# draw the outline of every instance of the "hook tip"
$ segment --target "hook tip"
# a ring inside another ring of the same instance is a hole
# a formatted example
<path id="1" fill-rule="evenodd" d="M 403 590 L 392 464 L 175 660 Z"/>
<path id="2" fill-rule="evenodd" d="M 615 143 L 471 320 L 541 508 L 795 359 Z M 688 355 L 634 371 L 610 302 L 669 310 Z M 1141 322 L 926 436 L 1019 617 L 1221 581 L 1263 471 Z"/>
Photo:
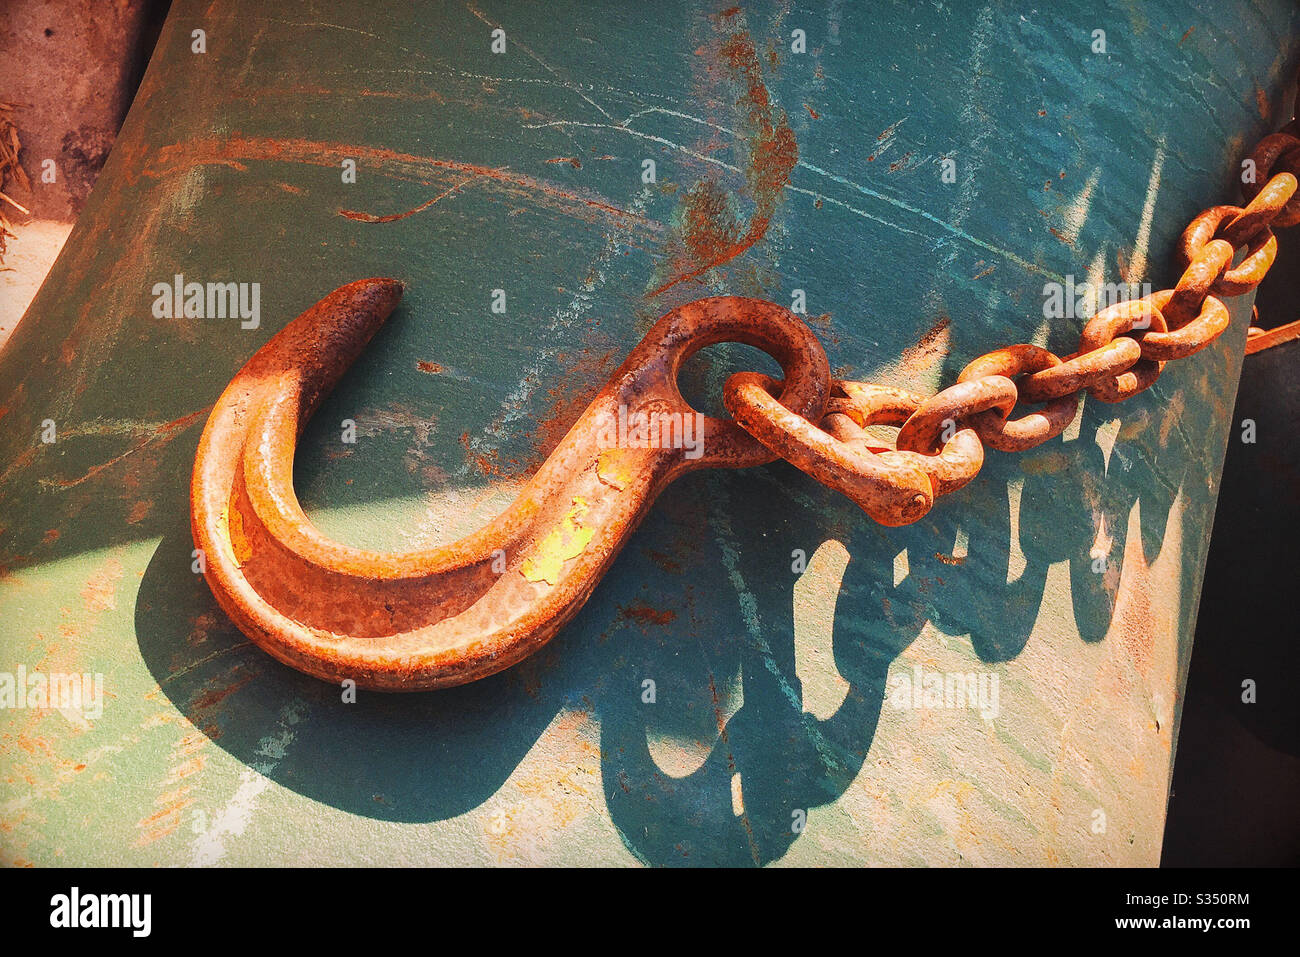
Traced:
<path id="1" fill-rule="evenodd" d="M 407 285 L 401 280 L 391 277 L 372 277 L 361 281 L 372 291 L 391 296 L 395 301 L 401 298 Z"/>

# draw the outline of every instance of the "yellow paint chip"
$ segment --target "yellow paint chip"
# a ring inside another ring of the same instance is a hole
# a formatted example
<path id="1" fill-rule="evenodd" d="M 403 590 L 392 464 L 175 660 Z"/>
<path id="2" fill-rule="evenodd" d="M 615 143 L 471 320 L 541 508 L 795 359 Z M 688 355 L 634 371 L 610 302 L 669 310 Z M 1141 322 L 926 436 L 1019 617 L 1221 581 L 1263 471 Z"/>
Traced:
<path id="1" fill-rule="evenodd" d="M 597 467 L 597 474 L 601 481 L 619 490 L 625 489 L 633 480 L 632 464 L 629 457 L 623 449 L 611 448 L 601 452 L 598 458 Z"/>
<path id="2" fill-rule="evenodd" d="M 526 579 L 532 582 L 544 581 L 552 585 L 558 585 L 562 567 L 566 561 L 581 554 L 594 535 L 596 528 L 581 526 L 580 521 L 590 507 L 588 501 L 581 497 L 575 497 L 571 508 L 557 527 L 550 532 L 538 545 L 536 553 L 521 563 L 520 570 Z"/>

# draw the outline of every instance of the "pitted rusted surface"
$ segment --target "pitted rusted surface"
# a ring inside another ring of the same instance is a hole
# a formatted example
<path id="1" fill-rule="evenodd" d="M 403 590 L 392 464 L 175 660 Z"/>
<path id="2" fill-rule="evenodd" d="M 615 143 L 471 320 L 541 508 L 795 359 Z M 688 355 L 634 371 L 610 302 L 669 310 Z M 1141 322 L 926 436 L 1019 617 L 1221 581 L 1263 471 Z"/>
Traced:
<path id="1" fill-rule="evenodd" d="M 878 453 L 883 461 L 910 465 L 920 469 L 930 478 L 935 499 L 957 490 L 975 477 L 984 461 L 983 447 L 977 434 L 968 428 L 957 429 L 936 454 L 923 454 L 898 448 L 896 438 L 893 448 L 876 446 L 878 441 L 863 430 L 872 425 L 902 426 L 924 402 L 923 396 L 903 390 L 871 383 L 840 381 L 838 385 L 845 396 L 835 404 L 837 419 L 823 422 L 828 432 L 843 440 L 857 442 Z"/>

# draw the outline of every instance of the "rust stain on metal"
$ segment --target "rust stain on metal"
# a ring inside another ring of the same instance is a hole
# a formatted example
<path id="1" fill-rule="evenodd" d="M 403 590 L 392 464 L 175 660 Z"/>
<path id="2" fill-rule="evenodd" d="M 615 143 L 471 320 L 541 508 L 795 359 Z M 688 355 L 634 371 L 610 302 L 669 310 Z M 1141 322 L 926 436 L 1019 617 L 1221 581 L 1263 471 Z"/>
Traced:
<path id="1" fill-rule="evenodd" d="M 105 562 L 103 566 L 90 576 L 80 593 L 86 612 L 93 613 L 116 609 L 116 588 L 123 576 L 124 570 L 122 563 L 118 558 L 114 557 Z"/>
<path id="2" fill-rule="evenodd" d="M 899 365 L 900 372 L 905 375 L 911 377 L 929 370 L 935 362 L 946 356 L 951 319 L 944 314 L 921 337 L 915 345 L 904 350 Z"/>
<path id="3" fill-rule="evenodd" d="M 889 172 L 895 172 L 907 168 L 911 163 L 913 156 L 913 152 L 906 152 L 899 160 L 892 162 L 889 166 Z"/>
<path id="4" fill-rule="evenodd" d="M 369 223 L 389 223 L 413 216 L 430 208 L 442 200 L 460 191 L 466 186 L 471 184 L 475 178 L 476 174 L 449 187 L 423 203 L 406 211 L 392 214 L 378 215 L 355 210 L 339 209 L 339 215 L 357 221 Z"/>
<path id="5" fill-rule="evenodd" d="M 1266 122 L 1271 121 L 1272 111 L 1272 107 L 1267 94 L 1257 83 L 1254 88 L 1254 93 L 1256 104 L 1260 117 Z"/>
<path id="6" fill-rule="evenodd" d="M 676 613 L 670 609 L 658 610 L 643 602 L 635 602 L 620 609 L 620 614 L 623 618 L 635 621 L 642 624 L 650 624 L 662 626 L 667 625 L 676 619 Z"/>
<path id="7" fill-rule="evenodd" d="M 77 478 L 68 480 L 52 479 L 45 480 L 52 486 L 62 489 L 69 489 L 78 486 L 135 454 L 168 442 L 198 422 L 211 410 L 210 406 L 196 411 L 169 422 L 148 426 L 145 438 L 125 451 L 91 468 Z M 69 430 L 62 435 L 64 439 L 86 434 L 95 434 L 91 429 Z"/>
<path id="8" fill-rule="evenodd" d="M 676 574 L 681 572 L 682 568 L 682 562 L 675 558 L 660 551 L 651 549 L 646 552 L 647 556 L 659 567 L 665 571 Z"/>
<path id="9" fill-rule="evenodd" d="M 537 421 L 533 444 L 533 454 L 524 469 L 524 474 L 532 474 L 559 444 L 582 412 L 599 391 L 599 382 L 608 375 L 615 356 L 613 350 L 595 351 L 584 350 L 572 355 L 560 355 L 555 358 L 563 371 L 562 380 L 548 390 L 549 404 L 547 410 Z"/>
<path id="10" fill-rule="evenodd" d="M 507 470 L 499 463 L 499 455 L 496 450 L 481 452 L 475 450 L 472 445 L 472 439 L 469 432 L 465 431 L 460 435 L 459 440 L 466 453 L 472 468 L 483 476 L 506 476 Z"/>
<path id="11" fill-rule="evenodd" d="M 719 14 L 715 20 L 725 33 L 719 45 L 709 52 L 721 62 L 741 92 L 736 105 L 742 111 L 749 134 L 746 185 L 755 205 L 746 227 L 738 222 L 729 200 L 729 192 L 712 179 L 701 180 L 687 191 L 682 210 L 682 248 L 675 255 L 674 274 L 646 295 L 649 299 L 740 256 L 764 237 L 798 159 L 798 145 L 785 113 L 772 104 L 752 38 L 743 25 L 738 7 Z"/>

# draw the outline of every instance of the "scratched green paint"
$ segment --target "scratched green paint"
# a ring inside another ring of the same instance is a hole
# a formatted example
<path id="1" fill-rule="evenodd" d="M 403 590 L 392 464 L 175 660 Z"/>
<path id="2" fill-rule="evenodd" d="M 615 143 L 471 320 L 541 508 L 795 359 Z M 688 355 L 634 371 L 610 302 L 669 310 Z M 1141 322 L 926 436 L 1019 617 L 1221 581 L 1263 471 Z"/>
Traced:
<path id="1" fill-rule="evenodd" d="M 330 536 L 375 548 L 424 547 L 469 531 L 500 508 L 529 468 L 659 314 L 700 294 L 739 293 L 786 301 L 798 287 L 840 373 L 924 389 L 946 384 L 985 348 L 1032 338 L 1069 352 L 1078 321 L 1039 328 L 1042 282 L 1069 273 L 1117 281 L 1117 261 L 1145 261 L 1157 288 L 1172 278 L 1165 254 L 1186 218 L 1227 191 L 1241 146 L 1267 131 L 1254 90 L 1276 91 L 1300 15 L 1282 1 L 1245 4 L 1062 4 L 1024 14 L 1010 5 L 746 6 L 740 16 L 669 7 L 495 4 L 393 9 L 373 4 L 207 4 L 175 3 L 144 86 L 82 220 L 0 363 L 0 614 L 4 666 L 104 672 L 105 714 L 87 727 L 61 712 L 0 711 L 0 844 L 5 862 L 160 864 L 354 863 L 761 864 L 1155 863 L 1202 564 L 1249 304 L 1233 304 L 1234 326 L 1213 349 L 1170 368 L 1153 391 L 1112 410 L 1087 404 L 1075 437 L 1021 457 L 992 454 L 979 478 L 910 529 L 882 529 L 788 466 L 690 477 L 668 490 L 577 619 L 540 654 L 498 677 L 444 693 L 341 701 L 341 691 L 274 664 L 226 621 L 191 568 L 186 483 L 205 408 L 259 344 L 327 290 L 362 275 L 393 274 L 409 283 L 404 303 L 304 434 L 295 470 L 303 504 Z M 684 196 L 714 177 L 741 231 L 756 207 L 746 173 L 754 118 L 723 48 L 744 30 L 753 40 L 759 77 L 793 129 L 801 159 L 764 238 L 732 262 L 650 297 L 684 262 Z M 262 324 L 152 318 L 150 287 L 179 273 L 199 281 L 260 281 Z M 999 674 L 1001 714 L 882 707 L 890 683 L 914 668 Z M 790 552 L 838 541 L 849 559 L 816 571 L 796 620 Z M 1087 568 L 1102 517 L 1124 569 L 1103 580 Z M 687 373 L 693 394 L 717 393 L 720 364 Z M 344 186 L 336 158 L 359 155 L 359 182 Z M 1108 30 L 1109 56 L 1088 53 L 1093 28 Z M 508 30 L 508 54 L 488 52 L 495 23 Z M 942 157 L 958 160 L 958 183 L 939 183 Z M 792 29 L 808 31 L 808 54 L 787 52 Z M 507 313 L 489 312 L 491 289 L 507 289 Z M 45 418 L 59 426 L 56 445 L 36 441 Z M 189 53 L 194 28 L 208 31 L 208 53 Z M 339 443 L 343 419 L 357 421 L 357 445 Z M 642 159 L 656 159 L 658 183 L 641 183 Z M 894 584 L 895 557 L 906 549 L 910 574 Z M 641 703 L 644 679 L 656 681 L 657 704 Z"/>

